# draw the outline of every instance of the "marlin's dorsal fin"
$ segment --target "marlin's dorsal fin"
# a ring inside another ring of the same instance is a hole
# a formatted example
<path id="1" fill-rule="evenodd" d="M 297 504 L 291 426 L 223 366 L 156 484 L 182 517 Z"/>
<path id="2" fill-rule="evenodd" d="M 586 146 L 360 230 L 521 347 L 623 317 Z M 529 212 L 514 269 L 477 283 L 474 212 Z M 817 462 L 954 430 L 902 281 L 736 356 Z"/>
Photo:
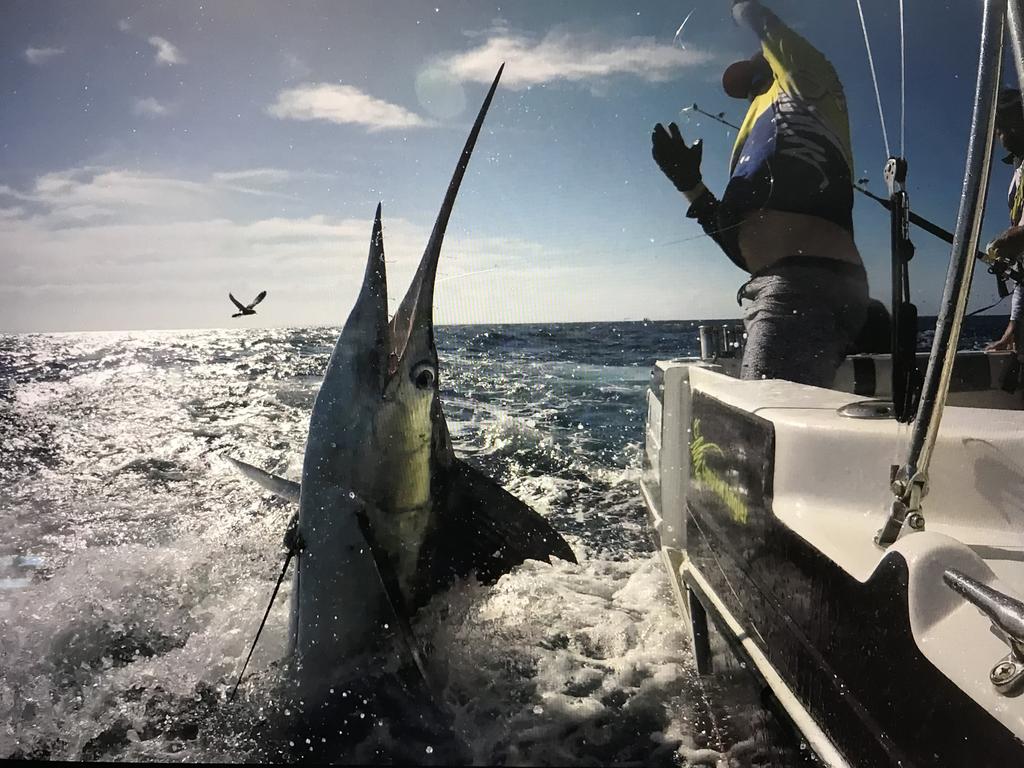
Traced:
<path id="1" fill-rule="evenodd" d="M 457 458 L 450 469 L 443 474 L 437 496 L 439 511 L 437 525 L 432 535 L 434 546 L 426 548 L 432 556 L 429 592 L 436 591 L 457 576 L 464 576 L 474 570 L 481 582 L 492 582 L 526 560 L 531 559 L 547 562 L 554 556 L 573 563 L 578 561 L 569 545 L 547 520 L 503 488 L 494 480 Z"/>
<path id="2" fill-rule="evenodd" d="M 268 491 L 287 501 L 298 503 L 300 494 L 300 484 L 296 482 L 274 475 L 256 467 L 229 456 L 225 456 L 242 474 Z"/>

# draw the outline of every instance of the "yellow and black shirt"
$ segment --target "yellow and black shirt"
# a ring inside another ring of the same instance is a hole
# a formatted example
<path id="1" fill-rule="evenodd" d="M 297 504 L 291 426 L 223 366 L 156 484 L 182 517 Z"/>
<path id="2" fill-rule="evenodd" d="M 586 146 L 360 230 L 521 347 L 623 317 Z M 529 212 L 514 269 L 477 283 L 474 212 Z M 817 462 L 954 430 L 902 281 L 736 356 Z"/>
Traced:
<path id="1" fill-rule="evenodd" d="M 768 209 L 812 215 L 832 222 L 852 233 L 852 156 L 848 115 L 843 88 L 831 63 L 814 47 L 756 1 L 737 5 L 737 18 L 753 29 L 761 40 L 763 54 L 774 76 L 769 88 L 753 100 L 738 133 L 730 161 L 731 176 L 721 202 L 708 192 L 694 202 L 687 215 L 697 220 L 737 265 L 746 270 L 737 242 L 738 225 L 753 210 Z"/>

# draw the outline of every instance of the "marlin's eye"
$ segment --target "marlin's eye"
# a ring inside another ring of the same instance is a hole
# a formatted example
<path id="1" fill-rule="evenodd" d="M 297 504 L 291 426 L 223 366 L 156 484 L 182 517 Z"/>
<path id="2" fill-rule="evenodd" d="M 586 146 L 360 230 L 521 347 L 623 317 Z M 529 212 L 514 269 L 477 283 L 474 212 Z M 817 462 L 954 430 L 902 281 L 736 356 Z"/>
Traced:
<path id="1" fill-rule="evenodd" d="M 437 377 L 436 369 L 430 363 L 420 363 L 411 370 L 411 378 L 415 386 L 420 389 L 425 390 L 431 388 L 435 382 Z"/>

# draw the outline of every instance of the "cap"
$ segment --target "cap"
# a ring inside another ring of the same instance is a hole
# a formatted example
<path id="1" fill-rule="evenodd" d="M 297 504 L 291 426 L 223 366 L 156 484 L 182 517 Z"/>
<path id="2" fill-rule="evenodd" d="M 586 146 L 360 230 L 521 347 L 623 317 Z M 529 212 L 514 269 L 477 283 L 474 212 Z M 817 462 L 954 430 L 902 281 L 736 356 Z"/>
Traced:
<path id="1" fill-rule="evenodd" d="M 748 97 L 755 72 L 755 68 L 751 60 L 741 60 L 733 63 L 727 67 L 722 76 L 722 86 L 727 95 L 733 98 L 744 99 Z"/>

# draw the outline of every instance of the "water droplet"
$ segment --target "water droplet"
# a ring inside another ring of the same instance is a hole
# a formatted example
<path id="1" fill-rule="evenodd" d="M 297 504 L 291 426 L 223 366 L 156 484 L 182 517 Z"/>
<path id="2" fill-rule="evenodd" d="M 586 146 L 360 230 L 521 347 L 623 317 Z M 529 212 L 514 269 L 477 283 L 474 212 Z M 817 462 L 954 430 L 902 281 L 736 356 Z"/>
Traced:
<path id="1" fill-rule="evenodd" d="M 428 745 L 425 749 L 426 754 L 432 754 L 433 752 L 433 747 Z"/>

